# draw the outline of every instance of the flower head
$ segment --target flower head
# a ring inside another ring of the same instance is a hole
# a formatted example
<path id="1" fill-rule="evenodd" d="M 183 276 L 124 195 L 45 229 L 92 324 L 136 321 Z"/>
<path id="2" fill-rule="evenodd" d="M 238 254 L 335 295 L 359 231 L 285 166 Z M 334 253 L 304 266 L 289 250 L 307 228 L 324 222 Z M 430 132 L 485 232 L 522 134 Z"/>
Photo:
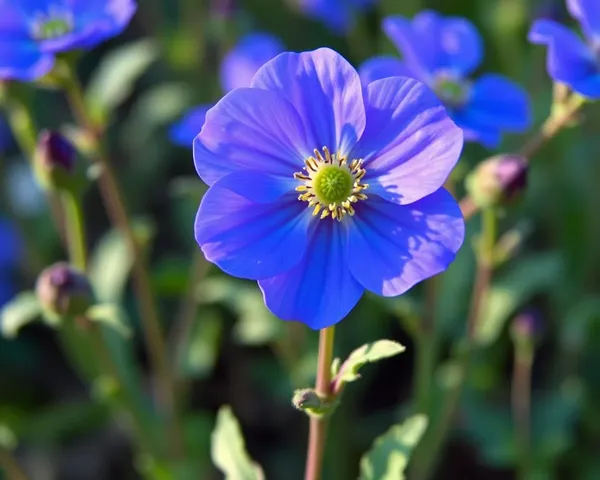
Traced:
<path id="1" fill-rule="evenodd" d="M 0 0 L 0 79 L 12 79 L 26 81 L 34 80 L 48 73 L 54 64 L 55 55 L 62 52 L 93 47 L 101 42 L 118 34 L 127 26 L 136 9 L 135 0 Z"/>
<path id="2" fill-rule="evenodd" d="M 367 10 L 375 3 L 375 0 L 298 0 L 298 6 L 301 11 L 308 16 L 316 19 L 324 24 L 336 34 L 342 34 L 350 30 L 354 24 L 355 19 L 358 14 Z"/>
<path id="3" fill-rule="evenodd" d="M 483 52 L 482 41 L 475 27 L 466 19 L 455 17 L 443 17 L 432 11 L 423 11 L 411 20 L 398 16 L 387 17 L 383 23 L 383 30 L 403 55 L 403 61 L 390 56 L 376 57 L 365 62 L 360 68 L 361 80 L 367 85 L 375 80 L 392 76 L 409 76 L 420 80 L 430 86 L 446 106 L 452 118 L 464 130 L 465 140 L 477 142 L 491 148 L 499 145 L 503 131 L 521 132 L 531 124 L 527 94 L 516 84 L 500 75 L 486 74 L 473 81 L 468 77 L 481 63 Z"/>
<path id="4" fill-rule="evenodd" d="M 537 44 L 543 44 L 548 46 L 547 68 L 548 72 L 554 81 L 568 85 L 572 89 L 582 95 L 591 98 L 600 98 L 600 3 L 596 0 L 567 0 L 567 6 L 570 13 L 581 25 L 584 36 L 584 40 L 571 30 L 553 20 L 545 19 L 537 20 L 532 26 L 528 37 L 531 42 Z"/>
<path id="5" fill-rule="evenodd" d="M 458 205 L 442 185 L 461 154 L 462 134 L 432 91 L 418 80 L 394 77 L 373 82 L 363 91 L 357 71 L 341 56 L 328 48 L 310 52 L 281 54 L 263 66 L 255 76 L 250 87 L 233 90 L 208 111 L 203 129 L 194 141 L 194 161 L 199 175 L 210 187 L 200 205 L 195 224 L 195 236 L 207 259 L 231 275 L 258 281 L 268 308 L 281 319 L 302 321 L 316 330 L 336 323 L 349 313 L 366 289 L 387 297 L 401 294 L 419 282 L 446 269 L 464 240 L 464 222 Z"/>
<path id="6" fill-rule="evenodd" d="M 258 69 L 265 63 L 273 58 L 284 50 L 283 44 L 278 38 L 266 33 L 252 33 L 242 38 L 235 47 L 228 52 L 221 65 L 220 77 L 222 89 L 226 93 L 236 88 L 248 87 Z M 190 110 L 177 122 L 173 125 L 170 131 L 170 138 L 175 144 L 186 147 L 190 147 L 195 137 L 203 126 L 206 113 L 213 105 L 208 103 L 194 107 Z"/>

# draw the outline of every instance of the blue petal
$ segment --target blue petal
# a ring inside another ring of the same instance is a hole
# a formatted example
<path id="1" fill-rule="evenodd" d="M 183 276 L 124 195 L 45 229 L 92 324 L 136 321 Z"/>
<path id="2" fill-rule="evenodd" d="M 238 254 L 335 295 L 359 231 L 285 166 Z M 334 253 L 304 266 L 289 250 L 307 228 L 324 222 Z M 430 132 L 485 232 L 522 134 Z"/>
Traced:
<path id="1" fill-rule="evenodd" d="M 446 68 L 456 71 L 463 75 L 468 75 L 480 65 L 483 57 L 483 43 L 479 34 L 475 26 L 469 21 L 463 18 L 455 17 L 445 19 L 440 37 L 440 56 L 444 59 L 439 62 L 445 64 Z"/>
<path id="2" fill-rule="evenodd" d="M 377 56 L 366 61 L 359 67 L 359 74 L 362 82 L 365 86 L 376 80 L 392 77 L 412 77 L 414 76 L 411 71 L 402 61 L 395 57 L 389 56 Z"/>
<path id="3" fill-rule="evenodd" d="M 351 274 L 348 265 L 353 260 L 346 255 L 344 222 L 340 223 L 328 219 L 324 221 L 316 221 L 316 226 L 305 255 L 297 266 L 285 273 L 269 279 L 260 280 L 259 285 L 263 293 L 266 305 L 275 315 L 282 319 L 299 321 L 316 330 L 336 324 L 346 316 L 358 302 L 364 290 Z"/>
<path id="4" fill-rule="evenodd" d="M 15 227 L 11 222 L 0 218 L 0 273 L 15 267 L 19 262 L 21 255 L 21 240 Z"/>
<path id="5" fill-rule="evenodd" d="M 374 193 L 399 204 L 412 203 L 436 191 L 441 187 L 459 158 L 463 144 L 462 132 L 449 117 L 446 110 L 432 91 L 417 80 L 400 77 L 394 77 L 373 82 L 366 88 L 367 127 L 363 136 L 349 158 L 363 158 L 366 171 L 364 180 L 369 186 L 365 194 Z"/>
<path id="6" fill-rule="evenodd" d="M 348 254 L 352 259 L 350 266 L 353 276 L 367 289 L 382 296 L 394 296 L 402 294 L 416 284 L 445 270 L 453 260 L 464 239 L 464 222 L 459 206 L 449 193 L 442 188 L 430 195 L 410 205 L 402 206 L 388 202 L 377 197 L 373 197 L 357 204 L 356 215 L 350 218 L 351 224 L 348 229 Z"/>
<path id="7" fill-rule="evenodd" d="M 571 88 L 583 96 L 593 99 L 597 99 L 600 98 L 600 72 L 581 80 L 573 81 L 571 85 Z"/>
<path id="8" fill-rule="evenodd" d="M 567 4 L 570 14 L 580 22 L 586 34 L 591 40 L 600 38 L 600 2 L 597 0 L 567 0 Z"/>
<path id="9" fill-rule="evenodd" d="M 548 46 L 547 66 L 548 72 L 554 80 L 571 86 L 575 82 L 584 81 L 598 72 L 593 53 L 589 47 L 571 30 L 551 20 L 538 20 L 533 24 L 528 37 L 531 42 L 537 44 L 544 44 Z"/>
<path id="10" fill-rule="evenodd" d="M 178 145 L 191 148 L 193 145 L 194 138 L 198 135 L 204 123 L 207 111 L 215 105 L 210 104 L 204 104 L 196 107 L 188 111 L 181 120 L 178 121 L 170 127 L 169 135 L 172 142 Z"/>
<path id="11" fill-rule="evenodd" d="M 200 177 L 209 185 L 231 172 L 243 170 L 256 170 L 288 178 L 292 178 L 294 172 L 301 170 L 304 166 L 303 162 L 313 151 L 306 148 L 307 143 L 302 123 L 293 106 L 278 93 L 254 88 L 234 89 L 208 111 L 203 128 L 194 141 L 194 162 Z"/>
<path id="12" fill-rule="evenodd" d="M 293 180 L 287 181 L 258 172 L 249 171 L 233 173 L 216 182 L 205 194 L 197 214 L 195 226 L 195 237 L 206 258 L 217 265 L 228 274 L 246 279 L 259 279 L 271 277 L 287 271 L 299 263 L 307 247 L 307 226 L 311 217 L 305 203 L 298 202 Z"/>
<path id="13" fill-rule="evenodd" d="M 249 87 L 256 72 L 262 65 L 273 58 L 284 50 L 284 46 L 278 38 L 269 34 L 261 33 L 254 33 L 246 36 L 230 51 L 226 55 L 221 64 L 220 76 L 222 88 L 225 93 L 237 88 Z"/>
<path id="14" fill-rule="evenodd" d="M 310 149 L 320 149 L 325 146 L 343 156 L 347 155 L 363 133 L 366 122 L 360 78 L 355 69 L 338 53 L 325 47 L 311 52 L 295 53 L 283 53 L 263 66 L 257 73 L 253 81 L 253 87 L 274 91 L 285 97 L 293 104 L 303 123 Z"/>
<path id="15" fill-rule="evenodd" d="M 352 27 L 353 19 L 352 13 L 342 1 L 338 0 L 298 0 L 298 7 L 308 16 L 317 19 L 323 23 L 335 33 L 340 35 L 348 31 Z"/>
<path id="16" fill-rule="evenodd" d="M 481 141 L 485 145 L 492 147 L 497 146 L 490 143 L 491 137 L 485 138 L 486 134 L 495 131 L 499 132 L 503 130 L 514 132 L 521 132 L 527 129 L 531 124 L 531 117 L 529 99 L 527 93 L 519 85 L 500 75 L 488 74 L 479 78 L 472 86 L 471 96 L 467 105 L 461 109 L 454 112 L 453 117 L 457 124 L 477 137 L 476 132 L 482 132 L 482 138 L 471 138 L 472 140 Z"/>
<path id="17" fill-rule="evenodd" d="M 0 40 L 0 80 L 10 80 L 31 81 L 43 76 L 51 70 L 54 64 L 54 56 L 40 51 L 38 47 L 34 42 L 26 41 L 18 41 Z"/>

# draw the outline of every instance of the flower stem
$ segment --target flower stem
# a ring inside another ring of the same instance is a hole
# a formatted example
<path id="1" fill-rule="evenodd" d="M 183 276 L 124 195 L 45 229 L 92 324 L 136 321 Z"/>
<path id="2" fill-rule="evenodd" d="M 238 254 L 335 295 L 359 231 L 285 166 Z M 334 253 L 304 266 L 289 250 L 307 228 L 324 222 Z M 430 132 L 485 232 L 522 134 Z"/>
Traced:
<path id="1" fill-rule="evenodd" d="M 309 441 L 305 476 L 305 480 L 321 480 L 325 447 L 326 441 L 328 416 L 311 416 L 309 430 Z M 317 394 L 327 400 L 332 394 L 332 387 L 331 368 L 333 357 L 335 327 L 333 326 L 320 330 L 319 338 L 318 363 L 317 369 L 316 390 Z"/>
<path id="2" fill-rule="evenodd" d="M 0 447 L 0 471 L 4 471 L 8 479 L 13 480 L 27 480 L 29 478 L 20 465 L 16 459 L 11 451 L 3 447 Z"/>
<path id="3" fill-rule="evenodd" d="M 175 383 L 167 357 L 166 344 L 160 323 L 143 252 L 134 234 L 124 200 L 113 170 L 105 153 L 101 132 L 88 112 L 82 88 L 71 66 L 65 82 L 66 94 L 76 119 L 87 134 L 93 155 L 93 161 L 102 168 L 98 180 L 102 197 L 111 221 L 122 234 L 133 258 L 133 271 L 134 287 L 147 347 L 152 367 L 156 377 L 155 394 L 167 421 L 173 457 L 182 458 L 184 449 L 182 429 L 177 412 L 175 389 Z"/>
<path id="4" fill-rule="evenodd" d="M 585 103 L 585 98 L 573 94 L 565 104 L 563 109 L 560 113 L 549 116 L 534 136 L 527 141 L 519 151 L 519 154 L 529 160 L 549 140 L 555 136 L 573 120 Z M 470 219 L 479 209 L 472 197 L 468 196 L 460 200 L 460 208 L 466 221 Z"/>
<path id="5" fill-rule="evenodd" d="M 467 377 L 469 365 L 479 322 L 483 301 L 489 289 L 493 271 L 493 262 L 497 230 L 497 217 L 494 209 L 489 208 L 483 211 L 481 241 L 479 245 L 476 276 L 472 296 L 472 302 L 467 321 L 466 334 L 462 348 L 457 349 L 455 361 L 459 374 L 456 381 L 450 388 L 444 402 L 440 419 L 432 428 L 430 433 L 424 441 L 424 454 L 419 458 L 423 460 L 416 463 L 413 478 L 417 480 L 428 480 L 434 472 L 453 423 Z"/>
<path id="6" fill-rule="evenodd" d="M 87 267 L 86 250 L 86 239 L 83 216 L 82 205 L 80 200 L 75 193 L 69 192 L 63 193 L 63 202 L 65 211 L 68 243 L 71 263 L 78 269 L 85 273 Z"/>
<path id="7" fill-rule="evenodd" d="M 531 449 L 530 432 L 531 383 L 531 378 L 533 359 L 534 356 L 531 344 L 523 344 L 523 342 L 516 342 L 512 382 L 512 402 L 515 436 L 515 443 L 517 447 L 518 455 L 518 460 L 519 478 L 524 480 L 528 478 L 531 470 L 530 453 Z"/>

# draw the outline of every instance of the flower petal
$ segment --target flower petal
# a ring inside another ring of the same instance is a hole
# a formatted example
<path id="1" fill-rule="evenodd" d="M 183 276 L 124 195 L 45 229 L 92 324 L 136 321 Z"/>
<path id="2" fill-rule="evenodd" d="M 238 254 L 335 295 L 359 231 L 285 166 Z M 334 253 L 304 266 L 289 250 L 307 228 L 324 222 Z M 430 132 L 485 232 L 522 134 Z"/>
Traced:
<path id="1" fill-rule="evenodd" d="M 191 148 L 195 137 L 199 134 L 204 123 L 207 111 L 215 105 L 209 104 L 205 104 L 195 107 L 187 112 L 182 119 L 173 124 L 169 132 L 169 135 L 172 142 L 178 145 Z"/>
<path id="2" fill-rule="evenodd" d="M 435 40 L 431 37 L 436 33 L 433 29 L 425 38 L 420 38 L 418 34 L 409 20 L 400 16 L 391 16 L 384 19 L 382 23 L 383 30 L 391 41 L 401 53 L 404 61 L 408 67 L 414 72 L 415 77 L 426 82 L 430 80 L 433 72 L 437 69 Z"/>
<path id="3" fill-rule="evenodd" d="M 359 74 L 364 87 L 376 80 L 391 77 L 412 77 L 413 75 L 411 71 L 402 61 L 395 57 L 389 56 L 377 56 L 366 61 L 359 67 Z"/>
<path id="4" fill-rule="evenodd" d="M 544 44 L 548 46 L 547 67 L 549 75 L 556 81 L 571 85 L 575 82 L 584 81 L 598 72 L 592 52 L 589 48 L 574 32 L 560 24 L 551 20 L 538 20 L 533 24 L 528 36 L 529 41 L 535 44 Z"/>
<path id="5" fill-rule="evenodd" d="M 365 181 L 369 186 L 367 194 L 373 193 L 395 203 L 406 204 L 414 202 L 436 191 L 441 187 L 459 158 L 463 144 L 462 132 L 449 117 L 445 109 L 432 91 L 417 80 L 397 77 L 374 81 L 366 89 L 367 130 L 352 153 L 351 158 L 363 158 L 366 171 Z"/>
<path id="6" fill-rule="evenodd" d="M 571 84 L 571 88 L 575 91 L 584 96 L 589 98 L 596 99 L 600 98 L 600 71 L 599 73 L 581 80 L 575 81 Z"/>
<path id="7" fill-rule="evenodd" d="M 228 92 L 236 88 L 249 87 L 256 72 L 262 65 L 273 58 L 284 50 L 284 46 L 278 38 L 272 35 L 264 33 L 254 33 L 244 36 L 235 47 L 226 54 L 221 64 L 220 75 L 221 85 L 224 92 Z"/>
<path id="8" fill-rule="evenodd" d="M 343 156 L 349 153 L 351 149 L 363 133 L 366 121 L 360 79 L 355 69 L 341 55 L 330 49 L 322 48 L 311 52 L 295 53 L 283 53 L 263 66 L 257 73 L 252 83 L 253 87 L 274 91 L 282 95 L 293 104 L 298 113 L 306 131 L 308 143 L 311 149 L 320 149 L 325 146 Z"/>
<path id="9" fill-rule="evenodd" d="M 357 205 L 356 215 L 349 220 L 353 223 L 348 227 L 348 254 L 352 259 L 350 266 L 353 275 L 365 288 L 379 295 L 388 296 L 400 295 L 418 283 L 445 270 L 453 260 L 464 239 L 464 221 L 458 204 L 444 188 L 408 206 L 402 206 L 374 197 Z"/>
<path id="10" fill-rule="evenodd" d="M 249 171 L 233 173 L 219 180 L 206 193 L 199 208 L 195 224 L 195 237 L 207 260 L 214 263 L 227 273 L 234 276 L 250 279 L 268 278 L 286 271 L 298 264 L 307 248 L 307 226 L 311 216 L 304 203 L 298 201 L 290 182 L 258 172 Z"/>
<path id="11" fill-rule="evenodd" d="M 567 0 L 567 7 L 572 16 L 580 22 L 587 36 L 591 39 L 600 37 L 600 3 L 596 0 Z"/>
<path id="12" fill-rule="evenodd" d="M 346 253 L 344 224 L 328 220 L 318 221 L 304 257 L 299 264 L 287 272 L 272 278 L 259 280 L 259 285 L 263 293 L 266 305 L 280 319 L 301 321 L 315 330 L 333 325 L 343 319 L 352 309 L 361 297 L 364 290 L 351 274 L 348 265 L 349 260 Z"/>
<path id="13" fill-rule="evenodd" d="M 232 91 L 207 112 L 203 128 L 194 141 L 194 162 L 199 175 L 209 185 L 231 172 L 243 170 L 256 170 L 275 175 L 291 178 L 294 172 L 302 169 L 304 159 L 311 155 L 312 150 L 307 149 L 304 129 L 298 114 L 290 103 L 278 93 L 254 88 L 244 88 Z"/>
<path id="14" fill-rule="evenodd" d="M 469 133 L 464 136 L 470 140 L 480 142 L 490 148 L 496 147 L 500 139 L 500 131 L 505 130 L 515 132 L 521 132 L 527 129 L 531 124 L 531 115 L 528 95 L 519 85 L 500 75 L 488 74 L 479 78 L 472 86 L 471 97 L 467 105 L 460 109 L 453 112 L 453 118 L 459 126 Z"/>
<path id="15" fill-rule="evenodd" d="M 352 27 L 353 21 L 353 12 L 344 4 L 343 0 L 298 0 L 298 6 L 306 15 L 315 19 L 323 23 L 336 34 L 340 35 L 348 31 Z"/>
<path id="16" fill-rule="evenodd" d="M 53 55 L 41 52 L 36 44 L 31 41 L 20 41 L 0 40 L 0 80 L 9 80 L 32 81 L 46 74 L 52 69 L 55 60 Z"/>
<path id="17" fill-rule="evenodd" d="M 21 247 L 22 241 L 13 223 L 1 218 L 0 219 L 0 273 L 9 270 L 17 265 L 21 256 Z"/>
<path id="18" fill-rule="evenodd" d="M 457 17 L 449 17 L 443 21 L 443 28 L 440 37 L 441 62 L 448 68 L 458 72 L 463 75 L 468 75 L 480 65 L 483 57 L 483 43 L 480 35 L 476 28 L 471 22 L 466 19 Z"/>

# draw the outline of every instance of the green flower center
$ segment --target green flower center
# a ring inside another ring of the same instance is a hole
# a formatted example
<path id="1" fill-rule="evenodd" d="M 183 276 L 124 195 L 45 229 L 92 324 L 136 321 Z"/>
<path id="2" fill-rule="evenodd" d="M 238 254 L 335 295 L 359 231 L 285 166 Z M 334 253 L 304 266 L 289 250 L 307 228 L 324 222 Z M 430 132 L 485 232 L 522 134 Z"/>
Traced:
<path id="1" fill-rule="evenodd" d="M 66 12 L 52 12 L 48 15 L 40 15 L 33 26 L 33 36 L 38 40 L 49 40 L 61 37 L 73 31 L 73 25 L 72 16 Z"/>
<path id="2" fill-rule="evenodd" d="M 347 215 L 354 215 L 355 211 L 353 205 L 360 200 L 364 200 L 368 197 L 362 192 L 369 186 L 361 182 L 366 173 L 362 165 L 362 160 L 356 159 L 348 163 L 346 157 L 340 157 L 336 154 L 331 154 L 325 146 L 321 151 L 314 149 L 314 156 L 308 157 L 305 161 L 305 166 L 303 172 L 295 172 L 294 177 L 302 183 L 296 189 L 300 193 L 298 200 L 307 202 L 309 208 L 313 208 L 313 216 L 320 214 L 320 218 L 323 219 L 329 216 L 340 221 Z"/>
<path id="3" fill-rule="evenodd" d="M 440 73 L 434 81 L 434 90 L 440 99 L 447 104 L 454 107 L 458 107 L 465 104 L 470 94 L 470 84 L 463 80 L 447 73 Z"/>

